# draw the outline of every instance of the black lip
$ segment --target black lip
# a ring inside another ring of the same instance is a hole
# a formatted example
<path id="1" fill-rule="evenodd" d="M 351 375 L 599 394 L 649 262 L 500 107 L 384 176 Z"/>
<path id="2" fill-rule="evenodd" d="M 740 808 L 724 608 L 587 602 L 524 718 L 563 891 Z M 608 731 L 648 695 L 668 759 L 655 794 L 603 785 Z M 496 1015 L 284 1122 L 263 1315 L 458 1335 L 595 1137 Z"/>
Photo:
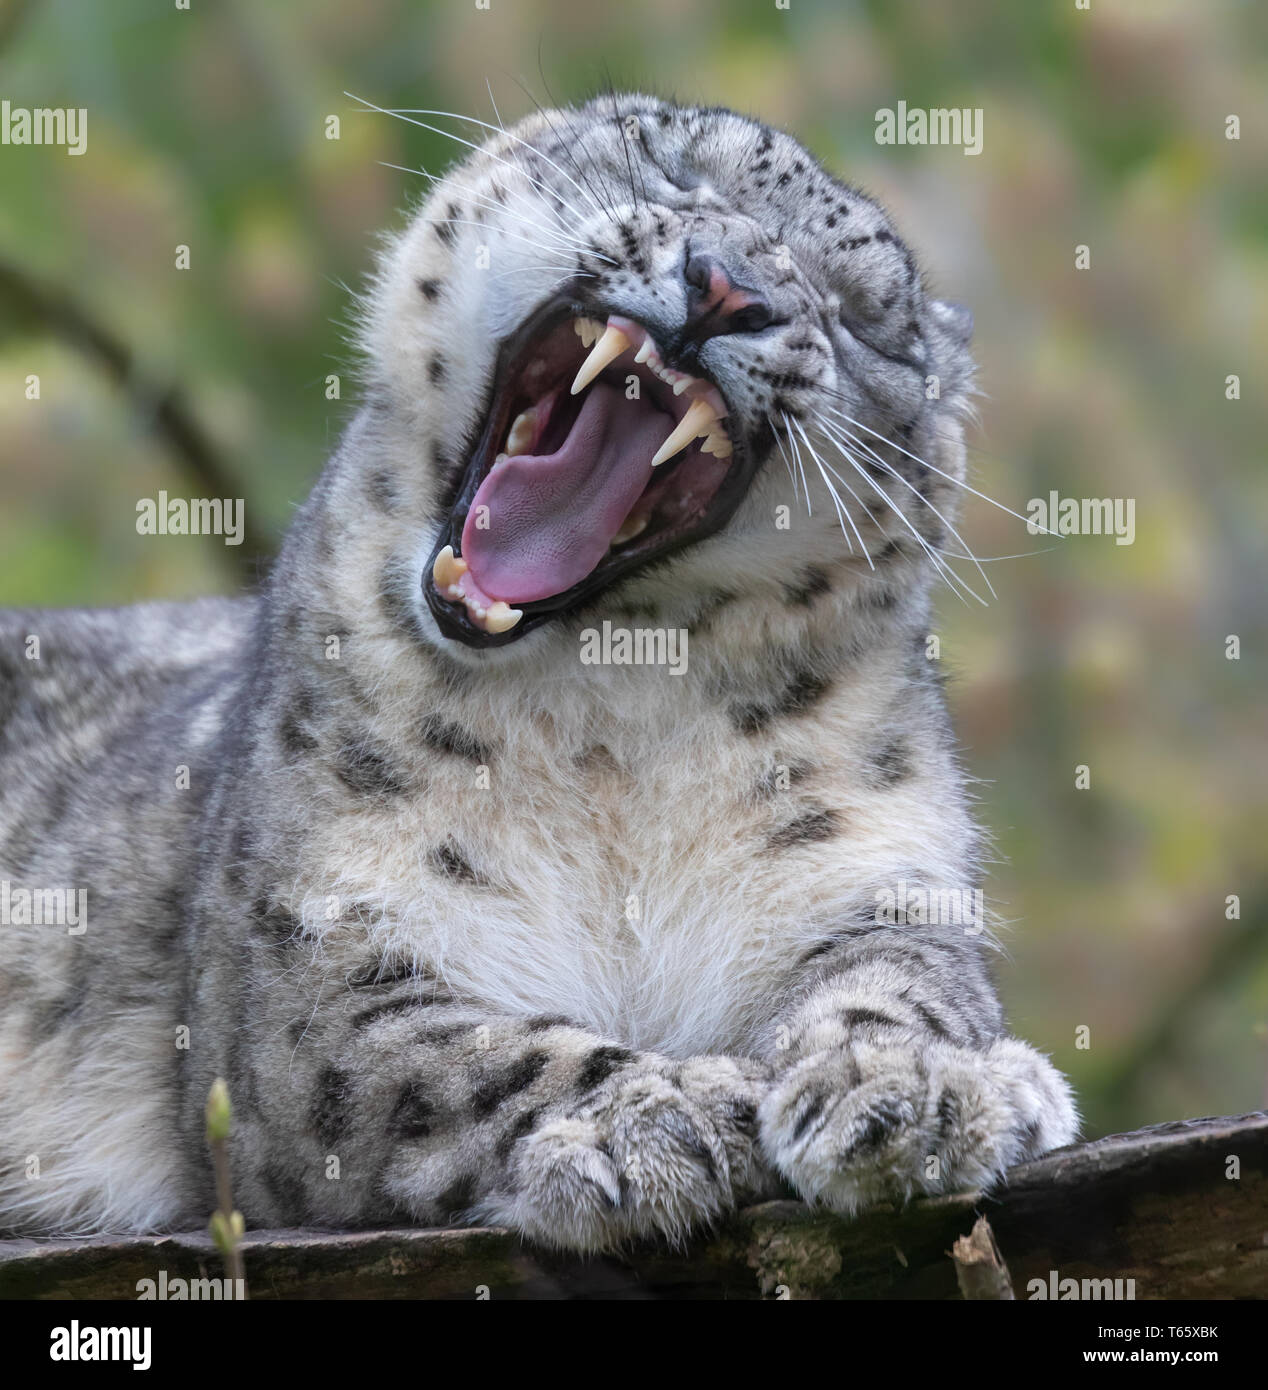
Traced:
<path id="1" fill-rule="evenodd" d="M 586 316 L 605 321 L 609 314 L 623 312 L 620 307 L 591 304 L 569 295 L 557 297 L 532 315 L 502 343 L 494 371 L 485 426 L 454 491 L 447 520 L 426 563 L 422 579 L 424 597 L 442 635 L 479 650 L 511 644 L 548 621 L 581 606 L 630 573 L 714 534 L 731 518 L 751 483 L 756 452 L 744 438 L 732 435 L 731 464 L 708 509 L 697 524 L 663 541 L 652 539 L 642 551 L 632 546 L 613 561 L 604 560 L 592 574 L 559 595 L 518 605 L 524 616 L 510 631 L 494 635 L 476 626 L 462 603 L 441 595 L 432 581 L 432 567 L 439 552 L 448 544 L 457 552 L 470 505 L 495 456 L 496 447 L 509 426 L 513 397 L 501 389 L 513 379 L 531 345 L 571 316 Z M 727 399 L 722 387 L 695 363 L 688 370 L 713 384 Z"/>

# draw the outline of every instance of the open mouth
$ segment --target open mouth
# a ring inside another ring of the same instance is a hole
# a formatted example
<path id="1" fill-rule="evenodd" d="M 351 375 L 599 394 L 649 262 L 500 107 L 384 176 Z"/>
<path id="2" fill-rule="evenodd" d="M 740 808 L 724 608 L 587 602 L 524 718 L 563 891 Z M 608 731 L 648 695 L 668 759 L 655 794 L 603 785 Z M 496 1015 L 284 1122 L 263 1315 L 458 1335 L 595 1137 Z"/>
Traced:
<path id="1" fill-rule="evenodd" d="M 717 531 L 733 513 L 749 483 L 744 444 L 728 430 L 728 405 L 714 382 L 666 364 L 654 338 L 640 323 L 615 314 L 600 322 L 573 304 L 556 303 L 529 321 L 502 346 L 483 435 L 458 485 L 458 494 L 438 542 L 423 589 L 443 634 L 477 648 L 505 644 L 552 617 L 576 608 L 634 569 Z"/>

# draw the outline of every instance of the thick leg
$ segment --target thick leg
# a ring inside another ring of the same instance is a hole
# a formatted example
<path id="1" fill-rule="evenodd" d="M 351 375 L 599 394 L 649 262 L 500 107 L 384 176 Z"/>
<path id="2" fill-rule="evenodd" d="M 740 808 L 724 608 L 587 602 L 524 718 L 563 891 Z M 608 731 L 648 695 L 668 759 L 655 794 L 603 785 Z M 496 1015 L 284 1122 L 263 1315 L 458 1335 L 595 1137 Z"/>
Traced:
<path id="1" fill-rule="evenodd" d="M 339 992 L 286 1032 L 238 1051 L 234 1088 L 248 1099 L 242 1134 L 241 1203 L 250 1223 L 359 1225 L 396 1221 L 438 1224 L 474 1221 L 509 1225 L 538 1241 L 581 1250 L 609 1249 L 635 1236 L 660 1234 L 676 1240 L 758 1190 L 764 1178 L 756 1150 L 756 1113 L 770 1069 L 753 1061 L 717 1056 L 678 1061 L 621 1047 L 554 1018 L 493 1018 L 424 992 L 413 979 L 385 988 Z"/>
<path id="2" fill-rule="evenodd" d="M 811 963 L 775 1023 L 773 1051 L 776 1079 L 759 1110 L 761 1145 L 772 1164 L 807 1198 L 850 1213 L 879 1200 L 989 1185 L 1008 1165 L 1071 1142 L 1078 1122 L 1066 1081 L 1041 1054 L 1002 1031 L 1000 1011 L 974 943 L 952 928 L 880 927 L 850 935 Z"/>

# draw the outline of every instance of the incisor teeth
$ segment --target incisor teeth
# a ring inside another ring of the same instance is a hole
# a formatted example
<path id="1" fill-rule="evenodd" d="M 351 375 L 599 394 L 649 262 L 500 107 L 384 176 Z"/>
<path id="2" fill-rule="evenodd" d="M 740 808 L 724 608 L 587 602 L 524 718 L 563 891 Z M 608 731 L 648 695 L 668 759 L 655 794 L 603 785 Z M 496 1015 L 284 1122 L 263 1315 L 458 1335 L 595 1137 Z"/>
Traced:
<path id="1" fill-rule="evenodd" d="M 576 395 L 598 375 L 607 365 L 618 357 L 630 346 L 631 340 L 626 334 L 616 327 L 609 325 L 579 369 L 571 388 L 571 394 Z"/>
<path id="2" fill-rule="evenodd" d="M 447 545 L 437 554 L 433 567 L 433 582 L 440 591 L 447 591 L 468 569 L 467 562 L 460 557 L 456 557 L 451 545 Z"/>
<path id="3" fill-rule="evenodd" d="M 506 454 L 515 455 L 527 452 L 532 443 L 536 428 L 537 413 L 536 408 L 530 408 L 517 416 L 511 427 L 506 440 Z"/>
<path id="4" fill-rule="evenodd" d="M 493 603 L 483 616 L 486 630 L 495 633 L 501 633 L 514 627 L 522 617 L 522 610 L 513 609 L 505 602 L 500 600 Z"/>
<path id="5" fill-rule="evenodd" d="M 698 398 L 694 400 L 685 414 L 652 459 L 652 468 L 656 467 L 668 460 L 688 445 L 699 435 L 710 435 L 719 417 L 713 407 L 707 401 Z"/>

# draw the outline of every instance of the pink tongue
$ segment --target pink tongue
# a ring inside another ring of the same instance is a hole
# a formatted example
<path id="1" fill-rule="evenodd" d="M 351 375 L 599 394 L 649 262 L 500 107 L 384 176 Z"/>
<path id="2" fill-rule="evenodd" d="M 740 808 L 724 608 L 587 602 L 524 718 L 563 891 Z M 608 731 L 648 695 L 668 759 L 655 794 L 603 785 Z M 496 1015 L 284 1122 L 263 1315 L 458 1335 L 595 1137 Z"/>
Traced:
<path id="1" fill-rule="evenodd" d="M 646 401 L 628 402 L 620 389 L 599 381 L 591 387 L 577 419 L 561 448 L 549 456 L 518 455 L 488 474 L 475 495 L 462 533 L 461 552 L 479 589 L 489 597 L 515 604 L 553 596 L 573 587 L 597 566 L 651 477 L 651 459 L 672 428 L 672 419 Z"/>

